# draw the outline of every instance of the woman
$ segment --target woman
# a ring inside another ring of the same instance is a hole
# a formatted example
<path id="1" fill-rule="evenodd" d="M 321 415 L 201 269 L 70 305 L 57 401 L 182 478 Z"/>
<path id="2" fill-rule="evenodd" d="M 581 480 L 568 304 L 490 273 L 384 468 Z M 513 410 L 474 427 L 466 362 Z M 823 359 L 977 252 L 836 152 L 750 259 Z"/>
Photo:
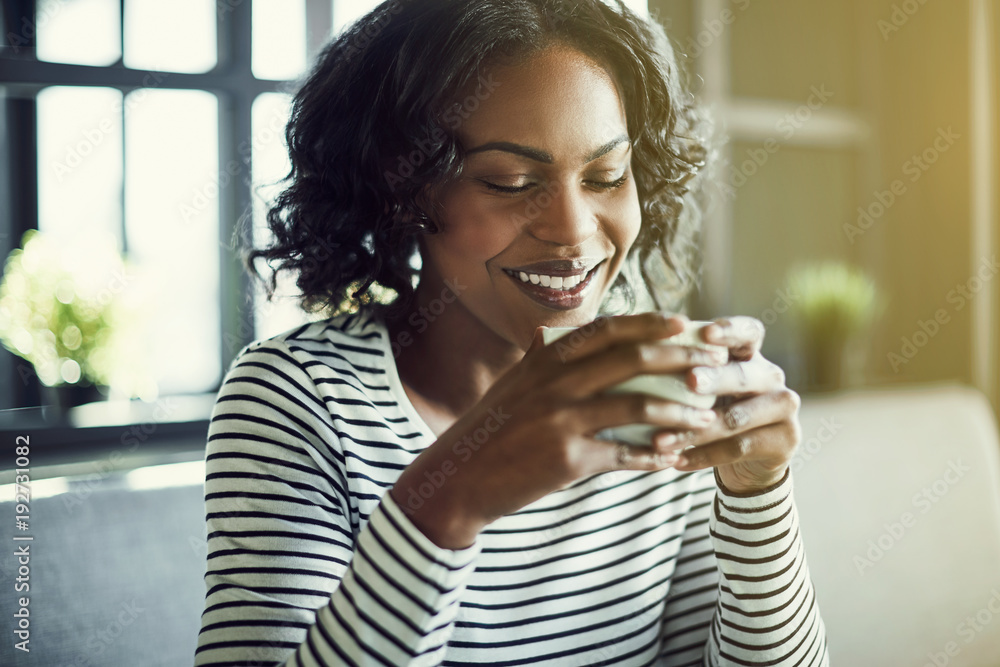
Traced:
<path id="1" fill-rule="evenodd" d="M 207 452 L 208 588 L 196 664 L 383 665 L 702 665 L 826 665 L 826 642 L 799 535 L 787 464 L 799 438 L 796 395 L 784 387 L 783 373 L 759 354 L 763 329 L 754 319 L 731 318 L 705 329 L 705 340 L 729 347 L 728 356 L 655 342 L 685 329 L 687 318 L 659 314 L 684 295 L 692 281 L 691 252 L 696 229 L 690 190 L 705 158 L 694 108 L 681 89 L 671 50 L 660 28 L 598 0 L 413 0 L 385 3 L 328 46 L 294 101 L 287 137 L 293 166 L 287 187 L 268 216 L 275 244 L 250 254 L 294 272 L 306 301 L 344 312 L 245 348 L 229 371 L 213 415 Z M 721 397 L 710 411 L 634 394 L 604 395 L 604 390 L 639 373 L 686 373 L 692 388 Z M 605 427 L 638 422 L 659 428 L 650 446 L 632 446 L 594 438 Z M 589 325 L 573 346 L 543 346 L 541 327 Z"/>

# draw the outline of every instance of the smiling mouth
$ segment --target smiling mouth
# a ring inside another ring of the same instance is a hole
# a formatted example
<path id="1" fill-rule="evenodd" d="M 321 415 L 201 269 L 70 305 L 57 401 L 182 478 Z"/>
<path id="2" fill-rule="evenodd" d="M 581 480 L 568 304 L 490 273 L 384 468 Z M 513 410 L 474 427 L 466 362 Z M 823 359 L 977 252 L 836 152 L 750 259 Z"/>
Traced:
<path id="1" fill-rule="evenodd" d="M 567 276 L 563 275 L 558 276 L 503 269 L 504 273 L 508 275 L 520 289 L 536 302 L 544 306 L 560 310 L 572 309 L 581 305 L 589 293 L 594 277 L 604 262 L 602 261 L 585 274 L 579 273 Z"/>

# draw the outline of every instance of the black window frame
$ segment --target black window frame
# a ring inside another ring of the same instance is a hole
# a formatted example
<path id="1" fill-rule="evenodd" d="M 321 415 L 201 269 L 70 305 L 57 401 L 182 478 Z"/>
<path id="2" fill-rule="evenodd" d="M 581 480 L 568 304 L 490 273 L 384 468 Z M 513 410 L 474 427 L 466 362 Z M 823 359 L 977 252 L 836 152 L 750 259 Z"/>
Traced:
<path id="1" fill-rule="evenodd" d="M 3 32 L 0 53 L 0 86 L 5 92 L 0 110 L 0 147 L 4 156 L 0 164 L 0 251 L 2 258 L 19 245 L 24 232 L 38 228 L 38 212 L 36 95 L 45 87 L 58 85 L 111 87 L 124 94 L 142 88 L 202 90 L 218 97 L 219 160 L 220 170 L 236 161 L 241 171 L 225 188 L 219 188 L 220 336 L 217 346 L 223 375 L 236 353 L 255 338 L 252 286 L 232 245 L 241 217 L 251 212 L 250 158 L 246 149 L 251 137 L 251 113 L 253 101 L 262 93 L 289 92 L 294 82 L 256 79 L 252 71 L 252 0 L 215 0 L 218 60 L 215 67 L 204 73 L 159 72 L 125 67 L 121 59 L 105 67 L 40 61 L 36 58 L 34 29 L 37 0 L 5 0 L 3 4 Z M 9 413 L 0 430 L 28 427 L 52 429 L 64 446 L 68 440 L 78 440 L 82 447 L 94 446 L 94 433 L 85 434 L 86 428 L 73 429 L 64 424 L 53 424 L 40 417 L 44 394 L 30 364 L 0 346 L 0 386 L 7 397 L 0 411 Z M 331 0 L 306 0 L 307 22 L 306 48 L 311 58 L 328 36 L 333 17 Z M 208 426 L 205 419 L 190 424 L 201 432 Z M 120 1 L 121 17 L 125 12 L 125 0 Z M 124 35 L 124 20 L 119 35 Z"/>

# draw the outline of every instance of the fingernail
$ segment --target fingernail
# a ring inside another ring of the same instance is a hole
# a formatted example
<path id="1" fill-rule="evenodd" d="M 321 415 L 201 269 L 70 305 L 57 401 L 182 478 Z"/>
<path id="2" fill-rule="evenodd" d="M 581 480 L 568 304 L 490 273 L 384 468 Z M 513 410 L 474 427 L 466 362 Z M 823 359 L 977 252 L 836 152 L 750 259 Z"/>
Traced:
<path id="1" fill-rule="evenodd" d="M 678 455 L 673 453 L 667 454 L 658 454 L 654 457 L 654 461 L 657 467 L 667 467 L 675 464 L 678 459 Z"/>
<path id="2" fill-rule="evenodd" d="M 677 434 L 667 434 L 665 435 L 658 436 L 658 440 L 661 447 L 669 447 L 674 445 L 679 442 L 679 438 Z"/>
<path id="3" fill-rule="evenodd" d="M 687 456 L 683 455 L 678 455 L 673 464 L 675 468 L 682 467 L 689 465 L 690 461 Z"/>
<path id="4" fill-rule="evenodd" d="M 707 393 L 710 391 L 716 374 L 714 370 L 710 368 L 695 368 L 693 371 L 695 379 L 695 387 L 696 391 Z"/>
<path id="5" fill-rule="evenodd" d="M 727 355 L 724 357 L 722 352 L 718 350 L 713 350 L 700 353 L 696 358 L 696 362 L 701 365 L 712 366 L 716 366 L 725 363 L 728 359 Z"/>
<path id="6" fill-rule="evenodd" d="M 710 328 L 709 332 L 716 340 L 720 340 L 728 336 L 731 332 L 731 326 L 721 324 L 717 322 L 714 324 L 714 328 Z"/>
<path id="7" fill-rule="evenodd" d="M 687 409 L 687 419 L 690 424 L 697 426 L 705 426 L 714 421 L 716 414 L 713 410 L 703 409 L 697 409 L 692 407 Z"/>

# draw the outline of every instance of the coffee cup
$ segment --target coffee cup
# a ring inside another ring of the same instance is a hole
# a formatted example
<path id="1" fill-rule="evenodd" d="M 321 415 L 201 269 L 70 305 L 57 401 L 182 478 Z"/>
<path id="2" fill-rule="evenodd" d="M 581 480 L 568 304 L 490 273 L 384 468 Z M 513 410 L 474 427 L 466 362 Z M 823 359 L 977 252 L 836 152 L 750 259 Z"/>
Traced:
<path id="1" fill-rule="evenodd" d="M 607 393 L 642 393 L 670 400 L 701 409 L 709 409 L 715 404 L 716 395 L 696 393 L 688 388 L 685 380 L 686 374 L 645 374 L 633 377 L 607 390 Z M 602 430 L 595 435 L 599 438 L 636 445 L 650 446 L 653 433 L 666 428 L 647 424 L 630 424 Z M 728 351 L 725 346 L 709 344 L 701 340 L 700 331 L 712 323 L 708 321 L 691 321 L 682 333 L 656 341 L 660 344 L 688 346 L 708 351 Z M 579 330 L 575 327 L 551 327 L 543 330 L 543 339 L 546 344 L 565 345 L 570 348 L 581 343 L 587 336 L 584 332 L 588 327 Z"/>

